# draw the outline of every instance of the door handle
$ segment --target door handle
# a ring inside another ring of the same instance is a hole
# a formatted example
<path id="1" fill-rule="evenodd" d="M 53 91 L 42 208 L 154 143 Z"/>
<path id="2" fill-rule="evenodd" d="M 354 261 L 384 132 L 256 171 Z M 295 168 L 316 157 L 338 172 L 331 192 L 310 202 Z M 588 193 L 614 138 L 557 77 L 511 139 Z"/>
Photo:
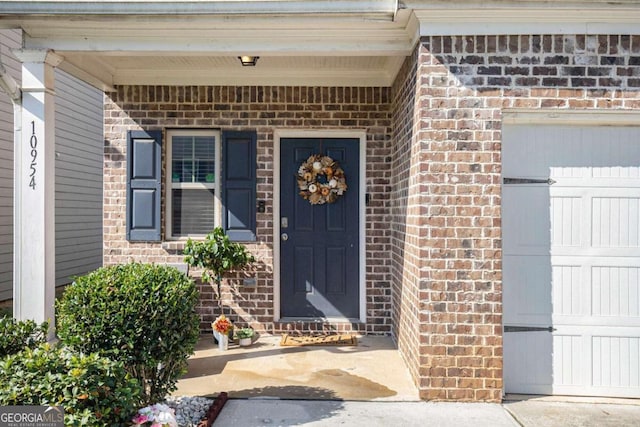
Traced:
<path id="1" fill-rule="evenodd" d="M 283 241 L 287 241 L 289 237 L 287 233 L 282 233 L 281 236 L 281 240 Z"/>

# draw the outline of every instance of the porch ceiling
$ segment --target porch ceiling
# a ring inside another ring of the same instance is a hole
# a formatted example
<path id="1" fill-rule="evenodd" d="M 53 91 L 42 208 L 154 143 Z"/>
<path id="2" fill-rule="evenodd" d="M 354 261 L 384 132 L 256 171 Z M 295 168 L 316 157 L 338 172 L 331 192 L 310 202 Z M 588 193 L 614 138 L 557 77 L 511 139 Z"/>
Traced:
<path id="1" fill-rule="evenodd" d="M 59 52 L 66 60 L 59 67 L 75 75 L 89 74 L 85 80 L 97 77 L 109 86 L 122 85 L 285 85 L 340 86 L 390 86 L 405 56 L 368 56 L 360 57 L 338 56 L 266 56 L 262 53 L 256 67 L 242 67 L 237 56 L 245 53 L 239 52 L 233 56 L 221 56 L 202 54 L 167 53 L 148 55 L 141 52 L 115 55 L 100 53 L 63 51 Z"/>
<path id="2" fill-rule="evenodd" d="M 417 37 L 417 26 L 408 13 L 307 13 L 283 15 L 142 15 L 3 15 L 0 10 L 0 28 L 21 28 L 24 32 L 24 47 L 28 49 L 51 49 L 64 58 L 60 68 L 102 89 L 110 90 L 117 85 L 302 85 L 325 86 L 390 86 L 405 57 L 409 55 Z M 260 57 L 256 67 L 242 67 L 238 59 L 239 55 L 254 55 Z"/>

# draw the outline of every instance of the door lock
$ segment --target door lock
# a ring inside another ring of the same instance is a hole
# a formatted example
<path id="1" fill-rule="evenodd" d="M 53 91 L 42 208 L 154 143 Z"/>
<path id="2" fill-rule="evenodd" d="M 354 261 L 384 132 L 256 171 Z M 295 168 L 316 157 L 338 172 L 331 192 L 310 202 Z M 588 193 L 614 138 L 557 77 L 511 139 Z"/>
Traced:
<path id="1" fill-rule="evenodd" d="M 287 233 L 282 233 L 281 236 L 281 240 L 283 241 L 287 241 L 289 237 Z"/>

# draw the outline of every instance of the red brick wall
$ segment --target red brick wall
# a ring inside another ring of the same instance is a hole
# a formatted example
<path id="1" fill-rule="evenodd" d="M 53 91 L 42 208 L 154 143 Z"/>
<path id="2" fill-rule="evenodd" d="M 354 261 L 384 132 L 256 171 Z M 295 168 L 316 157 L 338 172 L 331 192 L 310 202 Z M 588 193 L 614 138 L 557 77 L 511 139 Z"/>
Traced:
<path id="1" fill-rule="evenodd" d="M 392 248 L 392 285 L 397 335 L 408 362 L 416 372 L 422 398 L 430 400 L 477 400 L 500 401 L 502 388 L 502 307 L 500 207 L 501 123 L 503 110 L 511 108 L 604 109 L 640 109 L 640 36 L 479 36 L 475 37 L 429 37 L 422 39 L 417 48 L 417 71 L 411 60 L 399 77 L 394 104 L 406 110 L 405 114 L 394 113 L 392 185 L 399 184 L 393 197 Z M 420 319 L 419 332 L 412 322 L 416 317 Z M 407 88 L 418 85 L 414 96 Z M 412 106 L 419 106 L 419 111 L 411 110 Z"/>
<path id="2" fill-rule="evenodd" d="M 217 128 L 223 130 L 250 130 L 258 132 L 258 199 L 267 201 L 266 212 L 257 216 L 257 243 L 247 246 L 259 261 L 254 269 L 258 287 L 242 287 L 239 280 L 226 281 L 223 291 L 225 310 L 235 320 L 272 332 L 292 328 L 306 330 L 338 329 L 372 333 L 389 333 L 391 325 L 390 279 L 388 274 L 389 256 L 389 240 L 385 206 L 388 199 L 389 168 L 386 161 L 390 137 L 389 88 L 246 87 L 206 87 L 124 86 L 106 96 L 105 108 L 104 211 L 104 265 L 136 261 L 162 263 L 182 263 L 182 243 L 174 242 L 152 243 L 129 243 L 125 238 L 126 166 L 126 132 L 133 129 L 200 128 Z M 367 192 L 372 199 L 366 210 L 366 305 L 367 324 L 331 324 L 325 323 L 273 324 L 274 298 L 272 274 L 273 216 L 273 156 L 274 132 L 276 128 L 299 129 L 357 129 L 366 131 Z M 210 322 L 220 313 L 210 285 L 200 285 L 201 299 L 199 310 L 202 316 L 202 329 L 210 329 Z"/>
<path id="3" fill-rule="evenodd" d="M 393 133 L 391 148 L 391 196 L 389 202 L 389 213 L 391 221 L 391 266 L 393 313 L 393 333 L 397 340 L 399 349 L 415 379 L 419 379 L 421 329 L 420 302 L 421 275 L 420 271 L 424 255 L 419 226 L 422 220 L 422 202 L 423 192 L 419 178 L 423 162 L 419 139 L 420 127 L 420 100 L 418 96 L 420 87 L 416 52 L 405 63 L 400 71 L 393 88 L 393 103 L 392 107 Z"/>
<path id="4" fill-rule="evenodd" d="M 266 213 L 258 216 L 258 243 L 249 247 L 260 259 L 257 288 L 225 287 L 225 302 L 236 317 L 274 332 L 290 327 L 304 329 L 334 328 L 374 333 L 393 333 L 424 400 L 500 401 L 502 389 L 502 307 L 500 207 L 501 123 L 503 110 L 513 108 L 602 109 L 640 109 L 640 36 L 482 36 L 474 37 L 428 37 L 421 40 L 412 56 L 408 58 L 391 89 L 268 87 L 123 87 L 107 98 L 105 116 L 105 264 L 135 260 L 178 263 L 181 259 L 179 244 L 129 244 L 124 238 L 126 130 L 139 128 L 194 127 L 256 130 L 258 134 L 259 198 L 271 201 L 273 168 L 273 128 L 367 129 L 367 191 L 372 196 L 367 211 L 367 325 L 327 325 L 323 324 L 273 325 L 272 240 L 272 206 L 268 203 Z M 203 328 L 216 314 L 210 292 L 203 286 Z M 232 297 L 234 289 L 242 298 Z"/>

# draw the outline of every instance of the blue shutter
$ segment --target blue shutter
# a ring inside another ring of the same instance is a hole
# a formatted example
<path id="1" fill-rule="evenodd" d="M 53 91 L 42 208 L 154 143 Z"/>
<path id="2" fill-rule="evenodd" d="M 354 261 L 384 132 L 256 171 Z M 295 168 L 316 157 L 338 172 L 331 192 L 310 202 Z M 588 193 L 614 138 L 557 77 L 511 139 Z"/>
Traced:
<path id="1" fill-rule="evenodd" d="M 127 163 L 126 238 L 130 241 L 161 241 L 161 157 L 162 135 L 161 131 L 129 131 L 127 141 Z"/>
<path id="2" fill-rule="evenodd" d="M 222 175 L 222 195 L 223 211 L 222 220 L 224 230 L 231 240 L 240 241 L 256 241 L 256 171 L 257 167 L 256 150 L 256 134 L 252 132 L 230 132 L 223 132 L 222 139 L 223 160 Z"/>

